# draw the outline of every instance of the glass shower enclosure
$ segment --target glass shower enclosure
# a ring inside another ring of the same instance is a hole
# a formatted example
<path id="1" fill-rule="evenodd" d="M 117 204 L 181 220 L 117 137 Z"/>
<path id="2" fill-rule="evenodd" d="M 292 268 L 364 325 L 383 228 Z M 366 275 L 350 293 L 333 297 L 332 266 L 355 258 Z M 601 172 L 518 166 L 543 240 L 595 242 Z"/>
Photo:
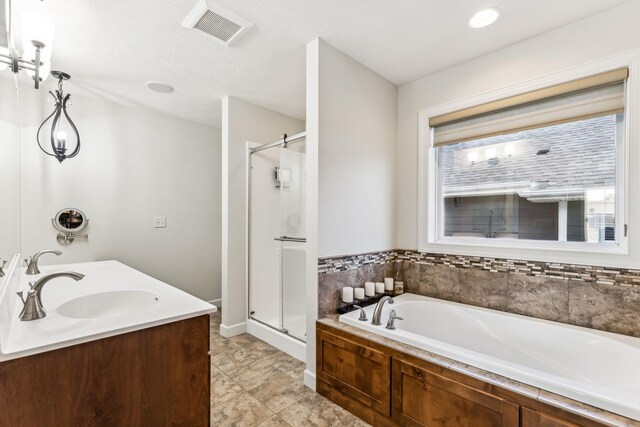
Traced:
<path id="1" fill-rule="evenodd" d="M 287 138 L 287 143 L 279 142 L 254 148 L 249 155 L 248 245 L 249 249 L 248 275 L 249 279 L 249 318 L 301 341 L 306 339 L 305 295 L 306 267 L 306 139 L 303 133 Z"/>

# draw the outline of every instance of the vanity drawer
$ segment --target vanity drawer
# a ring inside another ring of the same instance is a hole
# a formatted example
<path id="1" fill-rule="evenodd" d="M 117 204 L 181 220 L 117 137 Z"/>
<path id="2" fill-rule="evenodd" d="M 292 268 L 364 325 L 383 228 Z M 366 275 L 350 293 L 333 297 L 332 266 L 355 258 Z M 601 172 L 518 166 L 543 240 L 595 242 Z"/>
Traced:
<path id="1" fill-rule="evenodd" d="M 390 416 L 390 356 L 371 348 L 329 333 L 319 329 L 317 343 L 318 370 L 317 379 L 329 385 L 334 389 L 385 416 Z"/>

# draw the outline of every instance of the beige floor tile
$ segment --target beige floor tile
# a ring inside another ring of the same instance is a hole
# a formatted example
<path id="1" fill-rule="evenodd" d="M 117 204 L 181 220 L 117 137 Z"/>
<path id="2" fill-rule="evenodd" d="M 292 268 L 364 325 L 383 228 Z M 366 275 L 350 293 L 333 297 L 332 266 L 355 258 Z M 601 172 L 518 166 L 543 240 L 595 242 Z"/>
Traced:
<path id="1" fill-rule="evenodd" d="M 222 375 L 227 375 L 223 372 L 212 363 L 210 368 L 211 378 L 213 378 Z"/>
<path id="2" fill-rule="evenodd" d="M 283 352 L 279 352 L 278 354 L 272 356 L 268 359 L 271 366 L 274 368 L 286 373 L 293 371 L 299 371 L 301 367 L 303 372 L 305 367 L 304 363 Z"/>
<path id="3" fill-rule="evenodd" d="M 270 364 L 266 363 L 269 359 L 262 359 L 250 364 L 240 367 L 229 372 L 229 375 L 239 384 L 245 389 L 249 391 L 263 384 L 269 383 L 276 375 L 283 374 L 278 370 L 273 368 Z"/>
<path id="4" fill-rule="evenodd" d="M 229 401 L 238 399 L 245 395 L 245 390 L 225 374 L 212 377 L 211 383 L 211 403 L 212 407 Z"/>
<path id="5" fill-rule="evenodd" d="M 254 426 L 272 417 L 274 413 L 256 399 L 246 393 L 225 403 L 214 406 L 211 410 L 211 425 L 219 427 L 249 427 Z"/>
<path id="6" fill-rule="evenodd" d="M 237 336 L 230 338 L 232 342 L 246 349 L 251 351 L 256 354 L 260 358 L 265 358 L 277 354 L 281 353 L 278 349 L 270 345 L 265 342 L 258 339 L 248 334 L 242 334 Z"/>
<path id="7" fill-rule="evenodd" d="M 241 347 L 235 348 L 235 345 L 230 345 L 231 349 L 230 351 L 226 351 L 213 355 L 211 359 L 214 365 L 226 373 L 238 368 L 257 361 L 260 356 L 251 351 Z"/>
<path id="8" fill-rule="evenodd" d="M 210 340 L 210 353 L 212 356 L 224 353 L 233 352 L 242 349 L 241 347 L 229 340 L 224 338 L 216 338 Z"/>
<path id="9" fill-rule="evenodd" d="M 257 427 L 290 427 L 290 425 L 283 420 L 277 415 L 274 415 L 274 416 L 264 421 L 257 425 Z"/>
<path id="10" fill-rule="evenodd" d="M 299 401 L 304 398 L 313 396 L 314 392 L 303 385 L 302 382 L 295 380 L 282 372 L 276 371 L 277 373 L 269 381 L 262 384 L 252 390 L 251 394 L 274 412 L 278 412 Z"/>
<path id="11" fill-rule="evenodd" d="M 321 427 L 330 427 L 339 425 L 346 416 L 341 408 L 317 394 L 313 396 L 303 399 L 293 404 L 281 411 L 278 415 L 285 421 L 294 427 L 304 427 L 308 426 Z"/>

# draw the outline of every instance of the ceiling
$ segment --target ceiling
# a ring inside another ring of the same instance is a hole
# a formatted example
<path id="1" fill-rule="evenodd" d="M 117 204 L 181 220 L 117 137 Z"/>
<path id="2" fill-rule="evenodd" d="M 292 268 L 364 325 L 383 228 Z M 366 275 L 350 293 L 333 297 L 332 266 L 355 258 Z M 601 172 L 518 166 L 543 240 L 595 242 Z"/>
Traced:
<path id="1" fill-rule="evenodd" d="M 231 95 L 298 118 L 305 118 L 305 44 L 314 38 L 320 37 L 394 83 L 399 85 L 627 2 L 628 0 L 495 0 L 488 3 L 484 0 L 216 0 L 215 4 L 221 5 L 256 25 L 232 47 L 227 47 L 183 27 L 182 22 L 200 0 L 67 0 L 63 2 L 48 0 L 13 0 L 20 15 L 41 8 L 56 24 L 53 69 L 61 69 L 71 74 L 73 87 L 120 103 L 153 110 L 192 121 L 221 126 L 221 97 Z M 472 13 L 487 6 L 498 6 L 503 16 L 492 26 L 477 30 L 471 29 L 466 22 Z M 152 92 L 143 85 L 150 79 L 172 84 L 176 90 L 170 95 Z"/>

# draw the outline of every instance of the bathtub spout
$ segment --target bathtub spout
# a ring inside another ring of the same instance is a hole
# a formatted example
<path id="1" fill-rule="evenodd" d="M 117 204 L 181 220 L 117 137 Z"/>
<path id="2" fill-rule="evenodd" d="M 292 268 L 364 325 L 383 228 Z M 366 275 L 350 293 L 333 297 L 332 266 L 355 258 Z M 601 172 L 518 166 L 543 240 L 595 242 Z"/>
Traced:
<path id="1" fill-rule="evenodd" d="M 381 320 L 380 322 L 383 307 L 385 302 L 389 301 L 389 305 L 394 303 L 393 299 L 390 296 L 386 295 L 382 297 L 381 298 L 375 308 L 372 316 L 372 320 L 371 324 L 375 326 L 380 326 L 381 324 Z"/>

